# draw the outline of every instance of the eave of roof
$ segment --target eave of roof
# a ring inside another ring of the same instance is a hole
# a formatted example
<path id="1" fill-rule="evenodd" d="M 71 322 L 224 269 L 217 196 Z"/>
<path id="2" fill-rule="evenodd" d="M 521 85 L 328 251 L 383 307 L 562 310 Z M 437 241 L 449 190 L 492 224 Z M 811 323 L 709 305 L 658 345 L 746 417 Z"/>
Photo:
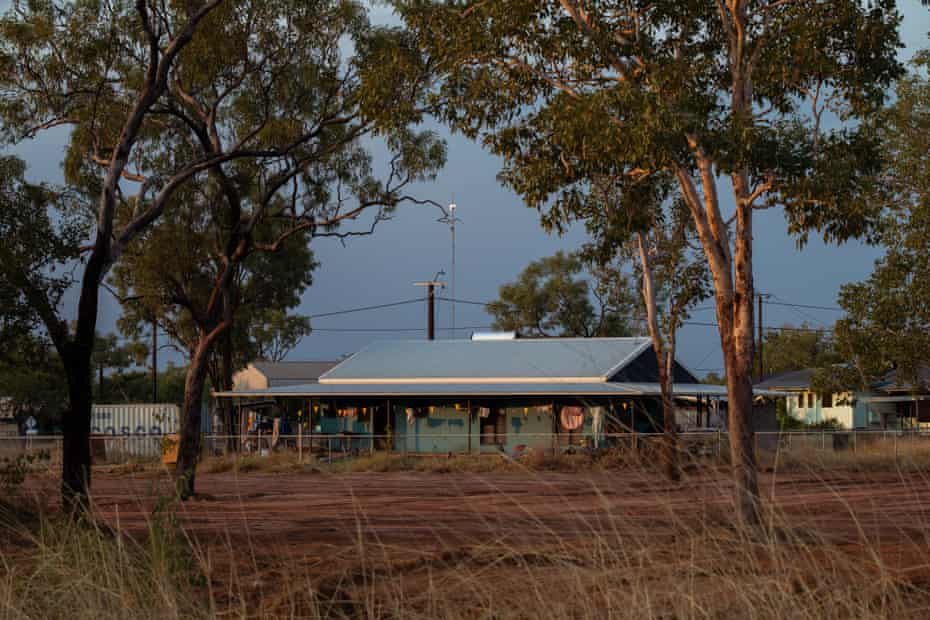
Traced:
<path id="1" fill-rule="evenodd" d="M 285 397 L 318 398 L 331 397 L 479 397 L 547 396 L 558 397 L 612 396 L 617 397 L 658 396 L 662 393 L 659 383 L 609 383 L 558 383 L 542 384 L 538 383 L 428 384 L 310 384 L 302 386 L 284 386 L 276 388 L 215 392 L 213 396 L 228 398 L 264 398 Z M 706 384 L 675 384 L 673 393 L 677 396 L 704 396 L 726 399 L 726 386 Z M 755 395 L 776 396 L 781 394 L 767 390 L 755 390 Z"/>

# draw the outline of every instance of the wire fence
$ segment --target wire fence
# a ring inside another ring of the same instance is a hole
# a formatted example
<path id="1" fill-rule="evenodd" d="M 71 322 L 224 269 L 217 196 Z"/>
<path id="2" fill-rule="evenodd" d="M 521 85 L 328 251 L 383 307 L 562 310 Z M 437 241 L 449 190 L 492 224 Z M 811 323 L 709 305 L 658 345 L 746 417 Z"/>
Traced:
<path id="1" fill-rule="evenodd" d="M 613 452 L 631 452 L 648 456 L 667 437 L 663 434 L 629 433 L 562 433 L 482 434 L 478 433 L 406 434 L 296 434 L 202 435 L 202 458 L 231 456 L 252 457 L 291 456 L 299 461 L 328 463 L 382 454 L 416 457 L 484 456 L 495 455 L 516 459 L 533 452 L 549 455 L 576 454 L 600 455 Z M 926 454 L 930 463 L 930 430 L 824 430 L 813 431 L 756 432 L 753 439 L 760 468 L 795 458 L 810 458 L 824 460 L 911 459 Z M 92 462 L 95 466 L 155 463 L 170 464 L 176 459 L 177 440 L 172 436 L 142 435 L 92 436 L 91 441 Z M 21 455 L 42 456 L 36 460 L 51 470 L 61 465 L 62 436 L 39 436 L 0 437 L 0 459 L 14 459 Z M 677 433 L 674 442 L 679 452 L 690 457 L 723 463 L 729 460 L 729 437 L 724 430 Z"/>

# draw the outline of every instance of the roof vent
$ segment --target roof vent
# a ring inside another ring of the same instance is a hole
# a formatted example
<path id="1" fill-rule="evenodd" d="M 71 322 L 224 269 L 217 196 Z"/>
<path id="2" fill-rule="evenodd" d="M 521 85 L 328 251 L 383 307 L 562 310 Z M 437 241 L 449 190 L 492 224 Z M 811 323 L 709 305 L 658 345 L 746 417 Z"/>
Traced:
<path id="1" fill-rule="evenodd" d="M 471 341 L 497 341 L 514 340 L 518 337 L 515 331 L 510 331 L 506 332 L 473 332 L 471 336 Z"/>

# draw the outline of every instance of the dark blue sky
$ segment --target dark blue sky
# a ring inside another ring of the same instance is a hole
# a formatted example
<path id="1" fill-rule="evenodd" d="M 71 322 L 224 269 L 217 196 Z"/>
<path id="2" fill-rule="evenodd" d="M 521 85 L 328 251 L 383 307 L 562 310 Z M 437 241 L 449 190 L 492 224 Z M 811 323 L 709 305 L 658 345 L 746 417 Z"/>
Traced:
<path id="1" fill-rule="evenodd" d="M 560 238 L 546 235 L 538 224 L 537 212 L 524 207 L 519 197 L 499 185 L 496 178 L 501 162 L 468 140 L 441 130 L 449 142 L 449 162 L 434 183 L 417 187 L 418 196 L 448 203 L 454 194 L 462 221 L 457 230 L 457 298 L 484 302 L 495 297 L 499 285 L 514 278 L 530 261 L 562 249 L 573 250 L 585 239 L 579 228 Z M 435 222 L 439 214 L 432 208 L 413 207 L 400 210 L 393 220 L 383 223 L 372 238 L 351 238 L 344 246 L 329 238 L 316 241 L 314 247 L 320 265 L 313 286 L 307 291 L 299 311 L 309 315 L 418 297 L 424 293 L 411 283 L 430 278 L 441 268 L 450 274 L 450 242 L 448 226 Z M 833 306 L 839 285 L 867 277 L 878 251 L 856 244 L 826 246 L 815 239 L 801 251 L 787 234 L 783 215 L 775 209 L 756 213 L 756 288 L 785 302 Z M 360 329 L 422 329 L 425 325 L 425 303 L 314 320 L 315 332 L 301 342 L 289 359 L 328 359 L 356 351 L 371 340 L 395 337 L 422 338 L 426 332 L 347 332 L 327 330 Z M 722 366 L 716 328 L 688 326 L 679 333 L 680 359 L 694 369 L 718 369 Z M 62 131 L 16 149 L 29 163 L 32 179 L 60 180 L 61 147 L 67 134 Z M 917 49 L 929 46 L 930 13 L 915 0 L 901 1 L 904 17 L 902 59 L 909 59 Z M 828 325 L 839 316 L 837 312 L 766 306 L 765 325 L 810 323 Z M 457 326 L 486 326 L 491 321 L 479 306 L 457 306 Z M 104 299 L 100 328 L 110 330 L 120 309 L 111 299 Z M 438 322 L 440 329 L 450 325 L 450 306 L 440 303 Z M 698 312 L 692 320 L 713 322 L 712 311 Z M 383 9 L 376 9 L 376 20 L 388 19 Z M 440 331 L 440 337 L 449 337 L 449 331 Z M 458 333 L 467 337 L 468 329 Z"/>

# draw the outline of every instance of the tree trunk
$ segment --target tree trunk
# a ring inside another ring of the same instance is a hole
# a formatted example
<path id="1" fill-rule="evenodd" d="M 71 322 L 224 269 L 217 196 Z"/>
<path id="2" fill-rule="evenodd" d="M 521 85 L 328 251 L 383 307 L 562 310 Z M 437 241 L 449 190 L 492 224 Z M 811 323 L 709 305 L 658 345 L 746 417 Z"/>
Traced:
<path id="1" fill-rule="evenodd" d="M 728 421 L 733 479 L 736 493 L 737 511 L 742 522 L 751 525 L 758 524 L 760 504 L 752 427 L 753 397 L 752 375 L 754 358 L 754 288 L 752 256 L 752 207 L 743 200 L 745 178 L 734 181 L 738 205 L 735 241 L 735 283 L 732 307 L 731 341 L 729 347 L 724 349 L 727 373 L 728 399 Z"/>
<path id="2" fill-rule="evenodd" d="M 673 481 L 680 480 L 680 471 L 678 466 L 673 393 L 673 374 L 675 347 L 674 326 L 667 343 L 663 342 L 658 318 L 655 285 L 652 263 L 644 233 L 637 233 L 637 243 L 642 273 L 642 294 L 646 310 L 647 326 L 657 364 L 663 413 L 663 422 L 662 455 L 663 467 L 668 478 Z"/>
<path id="3" fill-rule="evenodd" d="M 221 388 L 225 391 L 231 391 L 233 387 L 233 359 L 232 328 L 225 330 L 222 345 L 221 376 Z M 238 422 L 235 418 L 235 408 L 231 399 L 227 398 L 222 400 L 221 404 L 227 441 L 227 451 L 234 454 L 238 449 L 237 439 L 238 435 Z"/>
<path id="4" fill-rule="evenodd" d="M 65 366 L 69 390 L 69 409 L 63 417 L 61 498 L 63 510 L 68 513 L 75 514 L 86 509 L 91 480 L 91 463 L 90 438 L 92 403 L 92 373 L 90 362 L 90 350 L 86 355 L 76 354 L 70 355 Z"/>
<path id="5" fill-rule="evenodd" d="M 176 481 L 178 493 L 182 499 L 187 499 L 195 493 L 195 483 L 196 469 L 201 451 L 201 434 L 203 395 L 207 371 L 207 363 L 210 351 L 210 344 L 205 337 L 199 344 L 193 355 L 186 375 L 177 465 L 176 466 Z"/>
<path id="6" fill-rule="evenodd" d="M 678 462 L 677 436 L 676 432 L 673 390 L 673 376 L 667 371 L 665 362 L 661 355 L 657 355 L 661 395 L 663 411 L 663 441 L 662 458 L 664 471 L 669 480 L 677 482 L 680 478 L 680 470 Z"/>

